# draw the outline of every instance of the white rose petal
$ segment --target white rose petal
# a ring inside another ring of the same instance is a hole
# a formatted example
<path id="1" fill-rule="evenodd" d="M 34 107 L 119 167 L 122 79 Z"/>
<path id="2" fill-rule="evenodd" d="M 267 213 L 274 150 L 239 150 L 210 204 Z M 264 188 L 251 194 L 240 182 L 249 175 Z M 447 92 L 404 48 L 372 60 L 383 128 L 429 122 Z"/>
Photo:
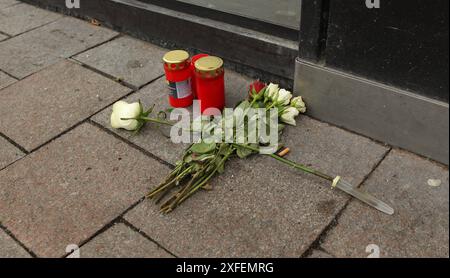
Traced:
<path id="1" fill-rule="evenodd" d="M 132 131 L 138 127 L 139 123 L 137 120 L 122 120 L 122 118 L 135 118 L 139 116 L 142 112 L 139 103 L 137 102 L 129 104 L 124 101 L 117 101 L 113 106 L 113 110 L 111 116 L 111 126 L 116 129 L 121 128 Z"/>
<path id="2" fill-rule="evenodd" d="M 284 105 L 288 105 L 289 104 L 292 97 L 292 93 L 284 89 L 280 89 L 278 93 L 277 99 L 276 101 L 280 104 Z"/>
<path id="3" fill-rule="evenodd" d="M 277 84 L 271 83 L 267 86 L 266 91 L 266 93 L 268 98 L 273 99 L 274 96 L 278 94 L 279 89 L 279 85 Z"/>
<path id="4" fill-rule="evenodd" d="M 295 126 L 296 124 L 295 117 L 299 115 L 299 111 L 295 108 L 293 107 L 289 107 L 282 113 L 281 117 L 281 121 L 287 124 Z"/>
<path id="5" fill-rule="evenodd" d="M 294 97 L 291 101 L 291 106 L 295 108 L 301 113 L 305 113 L 306 111 L 306 105 L 303 100 L 301 96 L 296 96 L 298 97 Z"/>

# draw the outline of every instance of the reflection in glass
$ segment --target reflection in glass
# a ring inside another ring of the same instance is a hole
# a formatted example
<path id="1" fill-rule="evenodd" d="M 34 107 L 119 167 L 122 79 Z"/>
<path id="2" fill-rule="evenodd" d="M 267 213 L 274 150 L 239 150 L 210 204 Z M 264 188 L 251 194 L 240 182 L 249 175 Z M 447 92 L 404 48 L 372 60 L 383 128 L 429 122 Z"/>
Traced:
<path id="1" fill-rule="evenodd" d="M 238 15 L 263 21 L 287 27 L 293 29 L 299 29 L 300 15 L 300 0 L 178 0 L 178 1 L 196 5 Z"/>

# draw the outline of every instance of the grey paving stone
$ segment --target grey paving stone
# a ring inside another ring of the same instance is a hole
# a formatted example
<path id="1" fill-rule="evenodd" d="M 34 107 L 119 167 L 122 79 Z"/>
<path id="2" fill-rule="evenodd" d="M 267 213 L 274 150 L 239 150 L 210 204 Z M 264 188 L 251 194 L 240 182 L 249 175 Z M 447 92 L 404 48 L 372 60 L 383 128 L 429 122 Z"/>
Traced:
<path id="1" fill-rule="evenodd" d="M 129 89 L 107 78 L 93 72 L 75 63 L 67 61 L 62 61 L 44 70 L 10 86 L 0 91 L 0 117 L 9 121 L 0 121 L 0 131 L 27 150 L 32 150 L 95 113 L 128 93 Z"/>
<path id="2" fill-rule="evenodd" d="M 0 169 L 1 169 L 20 158 L 24 156 L 24 153 L 22 152 L 2 137 L 0 137 Z"/>
<path id="3" fill-rule="evenodd" d="M 158 211 L 158 207 L 149 201 L 145 201 L 125 215 L 126 219 L 176 255 L 186 257 L 298 257 L 302 255 L 348 200 L 348 196 L 330 188 L 330 184 L 310 175 L 302 173 L 268 157 L 255 156 L 246 160 L 233 160 L 228 162 L 225 173 L 212 182 L 214 190 L 210 192 L 201 192 L 187 201 L 171 214 L 161 215 Z M 289 145 L 294 151 L 289 155 L 292 160 L 315 165 L 318 169 L 340 174 L 359 184 L 386 152 L 386 148 L 367 139 L 305 117 L 287 135 L 293 143 Z M 362 210 L 373 210 L 365 206 Z"/>
<path id="4" fill-rule="evenodd" d="M 163 128 L 161 133 L 158 127 L 152 124 L 148 124 L 137 136 L 127 131 L 111 129 L 110 124 L 111 106 L 100 113 L 94 116 L 93 120 L 107 128 L 112 130 L 119 135 L 136 144 L 164 160 L 173 164 L 178 160 L 186 145 L 180 144 L 174 144 L 166 135 L 170 134 L 167 128 Z M 140 99 L 145 107 L 149 107 L 155 103 L 155 111 L 165 110 L 169 107 L 167 87 L 164 77 L 154 82 L 128 97 L 125 101 L 132 102 Z M 226 76 L 226 89 L 227 95 L 226 102 L 228 107 L 234 106 L 238 101 L 246 96 L 247 91 L 247 87 L 250 81 L 248 78 L 231 71 L 227 71 Z"/>
<path id="5" fill-rule="evenodd" d="M 0 10 L 0 31 L 1 31 L 12 36 L 14 36 L 35 28 L 46 24 L 56 20 L 62 17 L 62 15 L 41 9 L 35 7 L 27 4 L 20 4 L 5 8 Z"/>
<path id="6" fill-rule="evenodd" d="M 8 36 L 1 34 L 0 35 L 0 42 L 7 39 L 8 37 Z"/>
<path id="7" fill-rule="evenodd" d="M 388 216 L 373 210 L 367 210 L 360 203 L 352 201 L 338 221 L 338 225 L 332 230 L 321 246 L 338 257 L 367 257 L 366 248 L 369 244 L 377 244 L 379 248 L 381 257 L 449 257 L 449 178 L 448 169 L 412 154 L 401 151 L 395 150 L 390 153 L 364 185 L 364 188 L 376 195 L 380 196 L 393 206 L 396 211 L 393 216 Z"/>
<path id="8" fill-rule="evenodd" d="M 0 9 L 2 9 L 15 5 L 19 4 L 21 2 L 14 0 L 0 0 Z"/>
<path id="9" fill-rule="evenodd" d="M 312 254 L 307 257 L 310 258 L 321 259 L 324 258 L 334 258 L 333 256 L 323 251 L 319 250 L 315 250 L 311 253 Z"/>
<path id="10" fill-rule="evenodd" d="M 17 80 L 0 71 L 0 90 L 5 87 L 13 83 Z"/>
<path id="11" fill-rule="evenodd" d="M 59 257 L 64 255 L 67 245 L 81 243 L 119 215 L 142 197 L 149 185 L 160 181 L 167 172 L 168 168 L 106 132 L 90 124 L 86 123 L 76 128 L 42 148 L 0 172 L 0 221 L 23 243 L 40 257 Z"/>
<path id="12" fill-rule="evenodd" d="M 0 69 L 5 71 L 16 77 L 23 78 L 29 75 L 61 60 L 76 54 L 86 49 L 113 38 L 117 33 L 108 29 L 102 28 L 74 18 L 65 17 L 32 31 L 23 34 L 0 43 Z"/>
<path id="13" fill-rule="evenodd" d="M 320 122 L 303 115 L 300 115 L 297 121 L 297 127 L 287 127 L 279 139 L 285 146 L 291 148 L 286 158 L 291 159 L 316 168 L 319 170 L 332 176 L 339 176 L 356 186 L 361 183 L 364 178 L 376 165 L 389 149 L 385 146 L 381 145 L 371 140 L 346 131 L 326 123 Z"/>
<path id="14" fill-rule="evenodd" d="M 80 257 L 85 258 L 172 258 L 174 257 L 159 247 L 153 242 L 144 237 L 123 224 L 116 224 L 105 232 L 99 235 L 82 247 L 80 249 Z"/>
<path id="15" fill-rule="evenodd" d="M 0 230 L 0 258 L 29 258 L 31 257 L 26 250 L 25 250 L 7 234 L 2 230 Z"/>
<path id="16" fill-rule="evenodd" d="M 167 50 L 139 40 L 128 37 L 121 37 L 76 56 L 74 58 L 90 66 L 117 78 L 119 78 L 132 85 L 139 87 L 160 76 L 164 73 L 162 62 L 162 57 Z"/>

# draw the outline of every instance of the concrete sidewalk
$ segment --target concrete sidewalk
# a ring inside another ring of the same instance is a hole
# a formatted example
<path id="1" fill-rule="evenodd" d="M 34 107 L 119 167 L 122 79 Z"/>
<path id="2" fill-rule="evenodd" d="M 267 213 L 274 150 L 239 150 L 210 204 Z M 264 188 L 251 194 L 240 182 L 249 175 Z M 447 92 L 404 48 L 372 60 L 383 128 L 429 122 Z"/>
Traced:
<path id="1" fill-rule="evenodd" d="M 410 153 L 393 148 L 305 116 L 301 117 L 297 127 L 289 127 L 281 139 L 292 150 L 288 158 L 345 178 L 393 206 L 396 211 L 394 216 L 385 215 L 331 188 L 327 183 L 289 168 L 269 158 L 256 156 L 246 160 L 230 160 L 222 176 L 215 179 L 212 191 L 199 193 L 169 215 L 158 214 L 158 207 L 143 197 L 149 188 L 157 184 L 170 170 L 185 146 L 175 145 L 154 126 L 148 124 L 138 136 L 132 136 L 129 132 L 112 130 L 109 125 L 111 105 L 120 98 L 129 101 L 141 100 L 145 107 L 155 103 L 157 111 L 167 108 L 166 91 L 161 61 L 165 49 L 83 21 L 36 8 L 13 0 L 0 0 L 0 257 L 65 257 L 68 244 L 80 246 L 80 257 L 366 257 L 379 249 L 379 257 L 449 257 L 449 176 L 447 167 Z M 231 106 L 245 96 L 250 79 L 228 70 L 226 74 L 227 105 Z"/>

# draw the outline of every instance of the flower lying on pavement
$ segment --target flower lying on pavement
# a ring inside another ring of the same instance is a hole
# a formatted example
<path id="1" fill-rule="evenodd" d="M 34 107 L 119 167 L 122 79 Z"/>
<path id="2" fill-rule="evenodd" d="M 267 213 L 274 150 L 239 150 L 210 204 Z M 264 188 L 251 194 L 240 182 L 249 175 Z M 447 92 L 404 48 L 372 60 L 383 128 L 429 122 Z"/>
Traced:
<path id="1" fill-rule="evenodd" d="M 274 101 L 279 104 L 283 105 L 287 105 L 289 104 L 292 97 L 292 93 L 284 89 L 280 89 L 276 95 L 276 99 L 274 96 L 273 101 Z"/>
<path id="2" fill-rule="evenodd" d="M 291 125 L 296 126 L 296 122 L 295 117 L 297 117 L 299 115 L 299 111 L 294 107 L 288 107 L 287 109 L 283 111 L 281 117 L 281 121 L 287 124 Z"/>
<path id="3" fill-rule="evenodd" d="M 142 109 L 141 105 L 137 102 L 133 103 L 128 103 L 124 101 L 119 101 L 114 104 L 112 108 L 111 121 L 111 126 L 116 129 L 121 128 L 131 131 L 133 131 L 137 129 L 139 125 L 139 121 L 137 119 L 142 113 Z M 127 119 L 129 120 L 122 120 Z"/>
<path id="4" fill-rule="evenodd" d="M 147 122 L 151 122 L 166 125 L 172 125 L 172 123 L 156 118 L 149 118 L 148 116 L 153 112 L 154 106 L 150 107 L 147 111 L 145 111 L 140 101 L 132 103 L 128 103 L 124 101 L 119 101 L 114 104 L 112 108 L 111 121 L 111 127 L 117 129 L 122 128 L 137 133 Z"/>
<path id="5" fill-rule="evenodd" d="M 298 97 L 294 97 L 291 101 L 291 106 L 295 108 L 301 113 L 305 113 L 306 111 L 306 106 L 301 96 L 296 96 Z"/>
<path id="6" fill-rule="evenodd" d="M 161 212 L 167 213 L 173 210 L 199 190 L 203 189 L 210 190 L 212 186 L 208 183 L 215 176 L 222 173 L 229 158 L 236 156 L 240 158 L 245 158 L 253 154 L 260 153 L 271 157 L 294 168 L 322 178 L 332 183 L 332 188 L 337 188 L 388 214 L 393 214 L 393 209 L 369 194 L 361 192 L 350 184 L 341 180 L 339 176 L 335 178 L 304 165 L 289 160 L 281 157 L 275 153 L 279 148 L 278 142 L 273 152 L 261 153 L 261 148 L 270 143 L 262 140 L 262 136 L 253 136 L 258 139 L 255 143 L 245 139 L 241 144 L 236 134 L 242 123 L 244 127 L 249 125 L 253 118 L 249 114 L 250 109 L 264 108 L 266 113 L 270 112 L 269 119 L 263 117 L 263 124 L 270 125 L 273 119 L 281 126 L 280 122 L 296 126 L 296 117 L 307 110 L 301 97 L 292 98 L 292 93 L 284 89 L 279 89 L 278 85 L 272 83 L 268 86 L 259 81 L 252 84 L 248 93 L 248 97 L 238 104 L 234 112 L 239 112 L 241 121 L 233 121 L 231 140 L 225 142 L 221 141 L 207 140 L 203 136 L 201 141 L 196 142 L 186 149 L 182 156 L 165 180 L 147 194 L 147 198 L 154 198 L 157 203 L 164 201 L 161 206 Z M 154 107 L 145 112 L 140 102 L 130 104 L 120 101 L 114 104 L 111 119 L 111 125 L 115 128 L 121 128 L 138 131 L 147 122 L 172 125 L 176 124 L 162 119 L 148 117 Z M 224 129 L 231 128 L 224 125 L 223 119 L 215 122 L 207 118 L 204 128 L 201 132 L 210 135 L 214 130 L 214 137 L 218 136 L 222 140 L 225 134 Z M 246 138 L 250 138 L 250 130 L 247 130 Z M 277 113 L 271 113 L 273 108 L 277 109 Z M 232 114 L 233 119 L 236 114 Z M 190 131 L 196 132 L 196 129 Z"/>
<path id="7" fill-rule="evenodd" d="M 271 83 L 267 86 L 266 91 L 266 98 L 273 99 L 274 96 L 278 94 L 279 90 L 279 85 L 277 84 Z"/>
<path id="8" fill-rule="evenodd" d="M 260 93 L 261 92 L 266 88 L 266 84 L 265 83 L 258 80 L 252 83 L 249 88 L 249 96 L 254 97 L 255 97 L 255 95 Z"/>

